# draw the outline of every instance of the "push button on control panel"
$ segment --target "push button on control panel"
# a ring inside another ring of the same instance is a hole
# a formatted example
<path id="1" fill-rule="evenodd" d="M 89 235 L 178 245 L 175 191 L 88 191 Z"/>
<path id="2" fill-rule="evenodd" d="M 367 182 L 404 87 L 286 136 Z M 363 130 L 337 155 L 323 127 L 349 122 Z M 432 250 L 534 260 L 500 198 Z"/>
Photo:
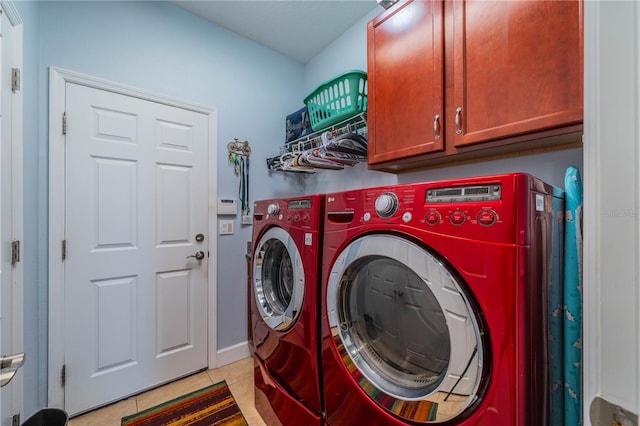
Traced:
<path id="1" fill-rule="evenodd" d="M 497 217 L 496 213 L 492 210 L 484 210 L 480 212 L 479 212 L 477 216 L 477 220 L 481 225 L 488 226 L 492 225 L 496 222 L 497 218 Z"/>
<path id="2" fill-rule="evenodd" d="M 461 225 L 465 222 L 466 218 L 465 214 L 460 210 L 455 210 L 450 214 L 449 218 L 450 222 L 454 225 Z"/>

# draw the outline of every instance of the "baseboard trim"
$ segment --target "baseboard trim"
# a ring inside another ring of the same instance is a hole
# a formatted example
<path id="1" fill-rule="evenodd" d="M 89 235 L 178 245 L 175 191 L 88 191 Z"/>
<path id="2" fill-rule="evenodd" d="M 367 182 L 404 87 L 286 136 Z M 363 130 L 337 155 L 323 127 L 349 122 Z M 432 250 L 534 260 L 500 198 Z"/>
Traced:
<path id="1" fill-rule="evenodd" d="M 252 352 L 248 340 L 222 349 L 217 352 L 217 367 L 220 367 L 250 356 Z"/>

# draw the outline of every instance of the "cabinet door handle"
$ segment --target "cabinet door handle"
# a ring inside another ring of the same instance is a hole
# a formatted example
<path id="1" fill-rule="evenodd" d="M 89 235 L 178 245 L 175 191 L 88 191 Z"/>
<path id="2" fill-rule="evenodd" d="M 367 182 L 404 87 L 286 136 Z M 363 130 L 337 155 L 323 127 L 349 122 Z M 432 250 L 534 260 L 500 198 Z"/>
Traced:
<path id="1" fill-rule="evenodd" d="M 433 128 L 435 136 L 435 140 L 439 140 L 441 136 L 440 135 L 440 126 L 439 122 L 440 116 L 441 115 L 437 114 L 434 117 L 434 119 Z"/>
<path id="2" fill-rule="evenodd" d="M 455 120 L 456 132 L 458 135 L 462 133 L 461 122 L 461 116 L 462 108 L 460 107 L 459 106 L 456 110 Z"/>

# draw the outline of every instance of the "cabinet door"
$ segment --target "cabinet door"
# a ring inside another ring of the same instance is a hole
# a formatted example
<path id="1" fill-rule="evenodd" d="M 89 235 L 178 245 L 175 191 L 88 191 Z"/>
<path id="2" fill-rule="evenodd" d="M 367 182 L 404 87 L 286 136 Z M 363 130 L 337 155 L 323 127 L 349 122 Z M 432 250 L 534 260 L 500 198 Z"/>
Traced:
<path id="1" fill-rule="evenodd" d="M 581 123 L 583 119 L 583 43 L 582 1 L 471 1 L 455 0 L 454 5 L 454 31 L 453 102 L 447 106 L 450 133 L 448 139 L 454 138 L 455 147 L 507 137 L 557 128 Z"/>
<path id="2" fill-rule="evenodd" d="M 395 5 L 368 24 L 368 109 L 369 165 L 444 149 L 443 148 L 444 129 L 443 114 L 443 26 L 442 1 L 406 1 Z"/>

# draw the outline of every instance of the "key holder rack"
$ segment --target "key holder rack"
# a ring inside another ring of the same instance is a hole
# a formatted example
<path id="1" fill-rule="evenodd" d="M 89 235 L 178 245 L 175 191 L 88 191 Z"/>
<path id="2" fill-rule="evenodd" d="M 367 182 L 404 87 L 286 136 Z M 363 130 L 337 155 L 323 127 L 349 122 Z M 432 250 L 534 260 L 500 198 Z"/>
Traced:
<path id="1" fill-rule="evenodd" d="M 227 146 L 229 161 L 234 167 L 234 172 L 236 176 L 240 176 L 238 195 L 241 204 L 242 224 L 249 224 L 252 222 L 248 218 L 250 213 L 249 200 L 249 157 L 251 153 L 251 149 L 248 141 L 247 140 L 240 142 L 236 137 L 233 141 L 229 142 Z"/>
<path id="2" fill-rule="evenodd" d="M 227 148 L 229 156 L 230 163 L 234 163 L 234 159 L 232 157 L 236 156 L 240 156 L 249 157 L 251 153 L 251 149 L 247 140 L 241 142 L 236 138 L 234 138 L 234 141 L 232 141 L 227 144 Z"/>

